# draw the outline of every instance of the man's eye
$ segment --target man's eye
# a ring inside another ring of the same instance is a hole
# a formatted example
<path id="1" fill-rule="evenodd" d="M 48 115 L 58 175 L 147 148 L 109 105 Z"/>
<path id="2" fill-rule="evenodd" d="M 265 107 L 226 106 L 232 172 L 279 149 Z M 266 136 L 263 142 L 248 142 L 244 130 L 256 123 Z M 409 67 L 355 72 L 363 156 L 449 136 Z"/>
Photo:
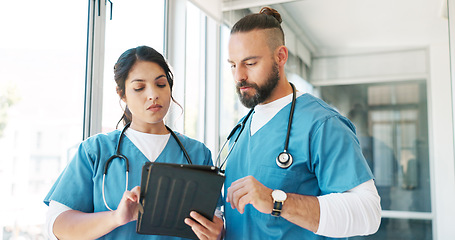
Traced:
<path id="1" fill-rule="evenodd" d="M 253 66 L 257 63 L 253 62 L 255 63 L 248 63 L 245 65 L 249 66 Z"/>

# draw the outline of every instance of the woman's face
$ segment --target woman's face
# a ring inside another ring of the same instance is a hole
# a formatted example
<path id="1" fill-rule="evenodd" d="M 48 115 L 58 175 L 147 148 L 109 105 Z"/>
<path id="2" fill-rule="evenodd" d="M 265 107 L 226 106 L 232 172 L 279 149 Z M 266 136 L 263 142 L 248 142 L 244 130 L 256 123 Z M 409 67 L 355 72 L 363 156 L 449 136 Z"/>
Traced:
<path id="1" fill-rule="evenodd" d="M 164 125 L 163 119 L 167 113 L 170 105 L 171 97 L 171 91 L 165 71 L 157 64 L 153 62 L 143 61 L 137 61 L 131 69 L 125 82 L 125 94 L 122 99 L 127 105 L 132 114 L 132 120 L 131 127 L 134 129 L 142 132 L 157 133 L 157 127 L 163 127 Z"/>

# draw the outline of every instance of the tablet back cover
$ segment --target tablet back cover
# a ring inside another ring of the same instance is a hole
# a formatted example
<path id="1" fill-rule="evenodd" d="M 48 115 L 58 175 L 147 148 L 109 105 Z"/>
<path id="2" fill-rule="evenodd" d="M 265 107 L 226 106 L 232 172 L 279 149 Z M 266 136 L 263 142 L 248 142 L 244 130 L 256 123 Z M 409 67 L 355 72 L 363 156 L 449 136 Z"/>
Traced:
<path id="1" fill-rule="evenodd" d="M 198 239 L 189 226 L 184 223 L 184 219 L 188 217 L 190 212 L 194 210 L 209 219 L 213 221 L 213 215 L 221 192 L 221 188 L 224 182 L 224 176 L 220 175 L 218 170 L 214 167 L 202 165 L 192 165 L 161 163 L 150 162 L 145 164 L 142 169 L 141 190 L 140 202 L 144 208 L 144 212 L 138 214 L 137 228 L 137 232 L 141 234 L 158 235 L 166 235 L 194 239 Z"/>

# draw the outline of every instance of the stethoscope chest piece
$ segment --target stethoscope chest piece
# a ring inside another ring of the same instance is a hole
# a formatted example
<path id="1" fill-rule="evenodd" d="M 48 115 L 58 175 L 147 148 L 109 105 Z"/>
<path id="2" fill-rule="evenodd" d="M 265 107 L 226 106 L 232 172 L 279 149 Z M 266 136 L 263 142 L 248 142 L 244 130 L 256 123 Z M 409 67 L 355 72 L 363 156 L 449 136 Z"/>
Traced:
<path id="1" fill-rule="evenodd" d="M 285 169 L 289 167 L 293 162 L 293 160 L 292 155 L 287 152 L 281 152 L 276 159 L 276 164 L 281 168 Z"/>

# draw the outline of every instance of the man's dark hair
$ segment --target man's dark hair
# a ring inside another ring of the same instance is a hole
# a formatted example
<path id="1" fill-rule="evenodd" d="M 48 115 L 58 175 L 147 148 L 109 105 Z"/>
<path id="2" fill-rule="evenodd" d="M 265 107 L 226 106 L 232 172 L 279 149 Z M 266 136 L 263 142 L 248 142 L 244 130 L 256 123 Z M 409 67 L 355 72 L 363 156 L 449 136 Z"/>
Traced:
<path id="1" fill-rule="evenodd" d="M 280 14 L 276 10 L 269 7 L 263 7 L 259 13 L 251 14 L 246 16 L 241 19 L 232 27 L 231 31 L 231 35 L 235 33 L 243 32 L 247 32 L 255 30 L 266 30 L 268 38 L 267 40 L 269 47 L 272 51 L 277 47 L 285 44 L 284 37 L 284 33 L 281 26 L 282 19 Z"/>

